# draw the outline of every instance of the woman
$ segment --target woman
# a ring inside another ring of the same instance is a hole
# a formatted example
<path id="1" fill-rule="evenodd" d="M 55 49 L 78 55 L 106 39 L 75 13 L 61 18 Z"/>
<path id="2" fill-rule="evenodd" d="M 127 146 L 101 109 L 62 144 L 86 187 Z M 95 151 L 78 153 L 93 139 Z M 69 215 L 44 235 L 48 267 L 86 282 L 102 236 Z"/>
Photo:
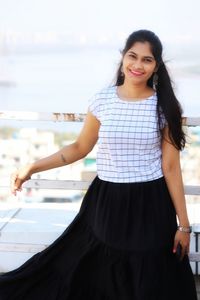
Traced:
<path id="1" fill-rule="evenodd" d="M 138 30 L 129 36 L 123 51 L 115 85 L 102 90 L 91 99 L 83 128 L 77 140 L 54 154 L 21 168 L 11 178 L 11 189 L 14 194 L 21 189 L 22 185 L 34 173 L 70 164 L 86 156 L 92 149 L 98 140 L 99 147 L 97 155 L 97 175 L 91 184 L 83 200 L 79 213 L 59 238 L 45 250 L 35 255 L 19 268 L 0 277 L 0 299 L 46 299 L 50 300 L 63 299 L 82 299 L 159 300 L 197 300 L 194 281 L 188 258 L 191 229 L 187 214 L 180 164 L 180 151 L 185 147 L 185 136 L 181 124 L 182 109 L 174 94 L 168 73 L 162 58 L 162 46 L 160 40 L 153 32 L 146 30 Z"/>

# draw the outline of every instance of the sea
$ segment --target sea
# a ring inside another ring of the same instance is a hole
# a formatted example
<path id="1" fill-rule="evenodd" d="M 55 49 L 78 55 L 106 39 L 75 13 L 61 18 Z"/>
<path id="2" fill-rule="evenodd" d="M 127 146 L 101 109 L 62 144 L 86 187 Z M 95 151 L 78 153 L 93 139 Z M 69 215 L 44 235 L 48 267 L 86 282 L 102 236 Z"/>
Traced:
<path id="1" fill-rule="evenodd" d="M 121 57 L 119 49 L 115 49 L 111 47 L 98 47 L 91 48 L 83 47 L 71 47 L 68 49 L 55 51 L 24 51 L 15 53 L 14 51 L 0 56 L 0 111 L 25 111 L 48 112 L 67 112 L 86 113 L 89 99 L 99 90 L 113 83 L 115 78 L 115 74 Z M 183 54 L 181 59 L 174 60 L 170 60 L 168 67 L 173 80 L 175 92 L 183 108 L 184 116 L 191 116 L 200 117 L 200 95 L 198 94 L 200 82 L 199 62 L 195 60 L 185 60 Z M 73 131 L 79 131 L 81 125 L 69 123 L 37 122 L 37 124 L 31 121 L 22 122 L 1 120 L 0 126 L 27 126 L 64 131 L 68 130 Z"/>

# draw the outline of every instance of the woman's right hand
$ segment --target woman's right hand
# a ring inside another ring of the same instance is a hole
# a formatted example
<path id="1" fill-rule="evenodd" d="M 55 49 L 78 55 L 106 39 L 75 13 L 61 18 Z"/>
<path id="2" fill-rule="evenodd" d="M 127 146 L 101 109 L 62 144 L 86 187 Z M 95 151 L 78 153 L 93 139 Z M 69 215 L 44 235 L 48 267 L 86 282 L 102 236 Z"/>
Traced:
<path id="1" fill-rule="evenodd" d="M 11 192 L 12 194 L 16 195 L 17 191 L 21 191 L 22 189 L 22 184 L 26 181 L 30 179 L 32 174 L 31 173 L 31 169 L 30 165 L 26 165 L 28 166 L 23 167 L 16 171 L 11 174 L 10 182 L 10 186 Z"/>

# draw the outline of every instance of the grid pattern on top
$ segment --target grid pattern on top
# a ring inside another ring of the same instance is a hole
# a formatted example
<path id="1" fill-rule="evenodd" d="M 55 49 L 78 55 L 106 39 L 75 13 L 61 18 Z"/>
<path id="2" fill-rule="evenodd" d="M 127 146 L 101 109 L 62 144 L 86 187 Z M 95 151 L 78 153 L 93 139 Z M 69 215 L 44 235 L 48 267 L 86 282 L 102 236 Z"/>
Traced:
<path id="1" fill-rule="evenodd" d="M 141 182 L 154 180 L 163 176 L 161 165 L 161 138 L 158 126 L 158 121 L 156 109 L 157 102 L 157 98 L 156 94 L 143 100 L 135 101 L 128 101 L 120 99 L 117 94 L 116 86 L 112 86 L 104 89 L 94 95 L 89 101 L 89 110 L 101 123 L 99 131 L 97 158 L 97 174 L 100 179 L 112 182 Z M 163 114 L 161 114 L 162 126 L 167 123 Z"/>

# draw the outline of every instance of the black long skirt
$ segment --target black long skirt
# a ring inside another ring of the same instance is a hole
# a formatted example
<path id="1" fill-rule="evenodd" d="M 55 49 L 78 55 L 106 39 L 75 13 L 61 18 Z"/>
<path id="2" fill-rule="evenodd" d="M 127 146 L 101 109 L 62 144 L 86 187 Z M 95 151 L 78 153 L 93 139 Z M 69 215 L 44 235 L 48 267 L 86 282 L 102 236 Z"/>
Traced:
<path id="1" fill-rule="evenodd" d="M 177 226 L 175 210 L 164 177 L 152 181 L 136 183 L 114 183 L 101 180 L 96 176 L 86 193 L 79 211 L 74 219 L 61 235 L 46 249 L 36 254 L 18 268 L 0 276 L 0 300 L 80 300 L 84 299 L 91 300 L 197 300 L 193 274 L 187 256 L 180 262 L 172 251 L 174 238 Z"/>

